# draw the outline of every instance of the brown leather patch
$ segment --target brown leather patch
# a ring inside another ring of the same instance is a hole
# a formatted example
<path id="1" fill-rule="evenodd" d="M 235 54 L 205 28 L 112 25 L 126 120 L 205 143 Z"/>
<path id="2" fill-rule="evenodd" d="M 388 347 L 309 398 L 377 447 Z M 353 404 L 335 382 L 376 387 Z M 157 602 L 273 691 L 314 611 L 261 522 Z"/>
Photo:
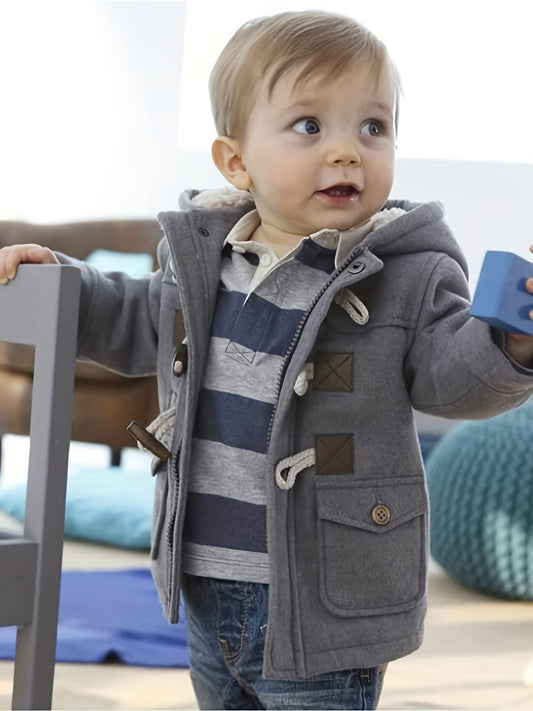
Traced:
<path id="1" fill-rule="evenodd" d="M 353 392 L 354 387 L 353 372 L 353 353 L 317 353 L 314 358 L 314 373 L 312 383 L 313 389 L 321 391 L 340 392 Z"/>
<path id="2" fill-rule="evenodd" d="M 353 473 L 354 464 L 353 447 L 353 434 L 334 434 L 332 435 L 316 435 L 315 440 L 316 462 L 316 475 L 345 474 Z"/>

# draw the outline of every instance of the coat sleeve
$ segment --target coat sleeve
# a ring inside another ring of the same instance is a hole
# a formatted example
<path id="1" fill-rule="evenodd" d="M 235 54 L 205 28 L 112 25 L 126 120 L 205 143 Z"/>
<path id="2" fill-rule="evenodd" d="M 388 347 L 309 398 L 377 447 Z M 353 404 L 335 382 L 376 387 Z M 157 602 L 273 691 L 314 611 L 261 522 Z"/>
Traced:
<path id="1" fill-rule="evenodd" d="M 511 361 L 498 344 L 503 340 L 487 324 L 469 315 L 470 302 L 468 285 L 464 273 L 456 261 L 447 256 L 442 256 L 435 265 L 428 279 L 420 304 L 418 318 L 405 362 L 405 375 L 413 407 L 426 413 L 449 418 L 480 419 L 490 417 L 523 403 L 533 392 L 533 372 Z"/>
<path id="2" fill-rule="evenodd" d="M 103 273 L 87 264 L 62 254 L 56 254 L 61 263 L 74 265 L 80 269 L 82 279 L 80 301 L 78 336 L 78 356 L 83 359 L 94 361 L 109 369 L 124 375 L 136 376 L 154 374 L 157 366 L 158 329 L 162 275 L 161 268 L 147 277 L 133 278 L 121 272 Z"/>

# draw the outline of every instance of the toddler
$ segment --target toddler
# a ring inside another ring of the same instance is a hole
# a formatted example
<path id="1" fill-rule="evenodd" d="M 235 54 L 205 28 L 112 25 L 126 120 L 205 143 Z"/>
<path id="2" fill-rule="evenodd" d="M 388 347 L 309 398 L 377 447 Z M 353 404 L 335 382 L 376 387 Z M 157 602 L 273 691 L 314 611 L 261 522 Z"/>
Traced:
<path id="1" fill-rule="evenodd" d="M 384 45 L 353 19 L 324 12 L 286 12 L 247 23 L 231 38 L 212 71 L 210 88 L 217 133 L 212 152 L 215 164 L 232 187 L 217 191 L 190 191 L 181 197 L 181 211 L 161 213 L 160 269 L 148 278 L 134 279 L 119 273 L 106 274 L 35 245 L 18 245 L 0 250 L 0 281 L 11 280 L 20 262 L 77 264 L 82 272 L 79 354 L 132 376 L 158 372 L 161 415 L 147 430 L 136 424 L 131 430 L 154 455 L 156 486 L 151 557 L 154 578 L 166 616 L 176 623 L 180 590 L 186 605 L 193 686 L 201 709 L 368 709 L 377 706 L 385 665 L 420 646 L 426 603 L 427 495 L 412 409 L 449 418 L 486 418 L 523 403 L 533 392 L 533 337 L 504 334 L 470 317 L 465 258 L 443 219 L 441 205 L 388 200 L 393 180 L 400 86 L 397 72 Z"/>

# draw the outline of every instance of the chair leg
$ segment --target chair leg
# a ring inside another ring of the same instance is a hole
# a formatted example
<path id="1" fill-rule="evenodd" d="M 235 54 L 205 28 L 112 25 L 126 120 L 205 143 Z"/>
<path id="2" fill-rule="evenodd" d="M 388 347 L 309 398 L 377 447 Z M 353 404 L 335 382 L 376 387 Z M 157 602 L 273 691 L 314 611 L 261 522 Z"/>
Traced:
<path id="1" fill-rule="evenodd" d="M 111 451 L 110 464 L 114 467 L 120 467 L 121 463 L 121 457 L 122 453 L 121 449 L 116 449 L 112 448 Z"/>

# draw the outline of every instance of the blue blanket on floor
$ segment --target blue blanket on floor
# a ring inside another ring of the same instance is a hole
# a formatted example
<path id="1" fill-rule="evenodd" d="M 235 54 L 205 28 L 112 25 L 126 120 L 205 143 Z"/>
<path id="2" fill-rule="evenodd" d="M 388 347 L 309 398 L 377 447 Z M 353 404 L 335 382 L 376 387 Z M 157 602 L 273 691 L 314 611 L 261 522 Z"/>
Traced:
<path id="1" fill-rule="evenodd" d="M 180 622 L 176 625 L 171 625 L 165 620 L 150 573 L 148 569 L 127 569 L 108 571 L 63 571 L 62 576 L 56 658 L 57 662 L 92 663 L 114 660 L 130 665 L 164 667 L 189 667 L 189 662 L 183 608 L 180 612 Z M 14 659 L 16 627 L 0 628 L 0 659 Z"/>

